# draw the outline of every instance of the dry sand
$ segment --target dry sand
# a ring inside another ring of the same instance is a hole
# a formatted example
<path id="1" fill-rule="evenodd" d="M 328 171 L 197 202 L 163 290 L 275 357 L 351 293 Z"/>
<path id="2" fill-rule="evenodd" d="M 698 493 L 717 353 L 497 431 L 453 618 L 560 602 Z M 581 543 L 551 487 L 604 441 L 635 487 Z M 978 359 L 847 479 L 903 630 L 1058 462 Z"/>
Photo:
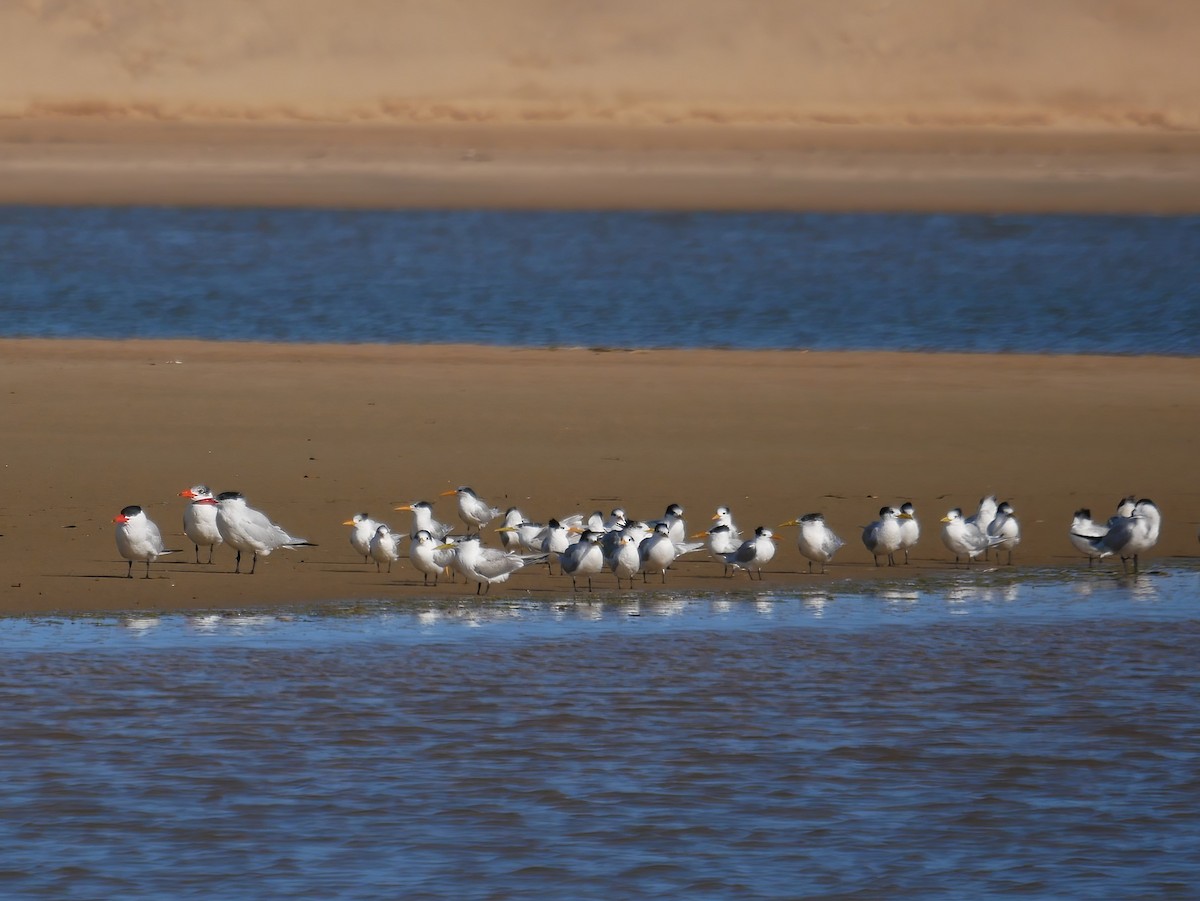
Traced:
<path id="1" fill-rule="evenodd" d="M 203 4 L 166 4 L 152 0 L 96 0 L 72 3 L 28 1 L 0 6 L 0 203 L 135 203 L 456 207 L 1056 211 L 1181 213 L 1200 211 L 1200 59 L 1200 6 L 1167 0 L 1143 2 L 956 0 L 815 0 L 803 3 L 708 0 L 588 3 L 571 0 L 472 0 L 434 4 L 396 0 L 216 0 Z"/>
<path id="2" fill-rule="evenodd" d="M 1195 555 L 1200 496 L 1193 477 L 1200 406 L 1200 361 L 1192 359 L 700 351 L 611 352 L 434 346 L 294 346 L 184 342 L 112 342 L 0 340 L 4 489 L 0 510 L 1 612 L 226 609 L 259 604 L 465 594 L 463 583 L 424 590 L 407 562 L 382 575 L 355 555 L 342 520 L 363 509 L 407 530 L 408 514 L 391 512 L 394 505 L 429 498 L 444 519 L 453 519 L 453 500 L 438 493 L 466 482 L 498 506 L 517 505 L 535 519 L 622 505 L 637 517 L 658 516 L 671 501 L 685 505 L 690 528 L 702 529 L 717 504 L 730 504 L 745 530 L 819 509 L 848 543 L 827 576 L 808 575 L 788 529 L 765 585 L 822 585 L 897 574 L 874 568 L 857 532 L 885 504 L 913 499 L 925 532 L 906 577 L 950 572 L 954 567 L 938 536 L 938 519 L 952 506 L 971 508 L 985 492 L 1012 500 L 1026 531 L 1015 566 L 1087 568 L 1065 537 L 1072 512 L 1083 505 L 1106 517 L 1120 497 L 1131 492 L 1157 500 L 1167 522 L 1155 558 Z M 253 576 L 232 574 L 233 552 L 219 548 L 214 566 L 196 565 L 181 533 L 182 489 L 199 481 L 245 492 L 250 502 L 320 547 L 272 554 Z M 112 516 L 129 503 L 142 505 L 183 552 L 154 564 L 152 580 L 128 579 L 113 540 Z M 673 588 L 711 590 L 748 586 L 746 575 L 724 580 L 717 565 L 698 556 L 668 575 Z M 568 580 L 523 571 L 492 593 L 562 599 Z"/>

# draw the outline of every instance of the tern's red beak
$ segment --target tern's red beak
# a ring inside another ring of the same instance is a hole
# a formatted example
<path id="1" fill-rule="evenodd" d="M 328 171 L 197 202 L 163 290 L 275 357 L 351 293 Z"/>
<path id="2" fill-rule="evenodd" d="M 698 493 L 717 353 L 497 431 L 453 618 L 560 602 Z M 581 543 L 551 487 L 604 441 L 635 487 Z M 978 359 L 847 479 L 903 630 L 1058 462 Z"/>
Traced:
<path id="1" fill-rule="evenodd" d="M 119 514 L 113 517 L 112 522 L 117 523 L 125 523 L 128 521 L 128 517 L 122 514 Z"/>
<path id="2" fill-rule="evenodd" d="M 187 489 L 179 492 L 179 496 L 191 499 L 196 497 L 196 494 L 191 489 Z"/>

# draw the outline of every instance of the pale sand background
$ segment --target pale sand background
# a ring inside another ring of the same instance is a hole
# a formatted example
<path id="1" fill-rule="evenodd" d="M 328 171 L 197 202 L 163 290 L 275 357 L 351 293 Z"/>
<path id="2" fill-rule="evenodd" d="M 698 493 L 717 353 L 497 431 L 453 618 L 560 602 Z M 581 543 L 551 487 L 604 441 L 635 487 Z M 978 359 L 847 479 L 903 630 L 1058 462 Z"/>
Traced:
<path id="1" fill-rule="evenodd" d="M 437 493 L 465 482 L 500 507 L 515 503 L 535 519 L 624 505 L 636 517 L 656 517 L 671 501 L 685 505 L 689 526 L 704 528 L 716 504 L 730 504 L 744 530 L 820 509 L 848 543 L 827 577 L 807 575 L 789 529 L 765 584 L 818 585 L 895 573 L 874 569 L 857 532 L 886 503 L 914 500 L 925 532 L 906 577 L 952 570 L 936 521 L 952 506 L 972 507 L 985 492 L 1012 500 L 1026 531 L 1016 565 L 1087 568 L 1065 537 L 1072 513 L 1080 505 L 1106 517 L 1123 494 L 1154 497 L 1167 520 L 1155 558 L 1196 555 L 1200 496 L 1194 477 L 1196 424 L 1200 419 L 1200 361 L 1192 359 L 694 351 L 610 352 L 459 347 L 316 346 L 0 340 L 3 484 L 0 506 L 0 612 L 221 608 L 267 603 L 464 593 L 464 584 L 424 590 L 406 563 L 383 575 L 353 552 L 343 520 L 363 509 L 407 530 L 408 514 L 390 512 L 394 505 L 429 498 L 444 519 L 454 519 L 453 500 Z M 232 551 L 218 549 L 215 566 L 194 566 L 192 549 L 156 564 L 152 581 L 124 580 L 126 565 L 116 552 L 111 517 L 127 504 L 141 504 L 181 548 L 182 489 L 198 481 L 240 491 L 286 527 L 321 546 L 270 555 L 254 576 L 232 574 Z M 748 585 L 745 574 L 728 581 L 699 554 L 668 577 L 674 588 L 719 589 Z M 569 580 L 524 571 L 494 590 L 558 599 L 569 591 Z"/>
<path id="2" fill-rule="evenodd" d="M 1163 213 L 1200 212 L 1200 5 L 1172 0 L 1009 2 L 1002 0 L 813 0 L 804 3 L 719 0 L 590 3 L 579 0 L 470 0 L 434 4 L 399 0 L 219 0 L 197 5 L 148 0 L 27 1 L 0 5 L 0 202 L 284 204 L 402 207 L 425 206 L 1146 211 Z"/>

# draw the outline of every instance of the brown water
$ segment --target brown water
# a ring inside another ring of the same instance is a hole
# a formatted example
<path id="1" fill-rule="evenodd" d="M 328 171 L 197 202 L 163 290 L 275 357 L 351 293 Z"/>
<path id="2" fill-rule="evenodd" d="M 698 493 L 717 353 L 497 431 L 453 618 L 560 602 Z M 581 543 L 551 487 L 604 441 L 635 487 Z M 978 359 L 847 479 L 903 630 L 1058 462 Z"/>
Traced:
<path id="1" fill-rule="evenodd" d="M 1200 875 L 1195 803 L 1200 794 L 1200 571 L 1180 567 L 1130 581 L 1088 574 L 980 585 L 975 575 L 931 586 L 901 584 L 837 596 L 772 592 L 740 597 L 659 595 L 588 604 L 423 602 L 217 616 L 2 621 L 0 893 L 21 898 L 423 898 L 774 898 L 1193 897 Z"/>

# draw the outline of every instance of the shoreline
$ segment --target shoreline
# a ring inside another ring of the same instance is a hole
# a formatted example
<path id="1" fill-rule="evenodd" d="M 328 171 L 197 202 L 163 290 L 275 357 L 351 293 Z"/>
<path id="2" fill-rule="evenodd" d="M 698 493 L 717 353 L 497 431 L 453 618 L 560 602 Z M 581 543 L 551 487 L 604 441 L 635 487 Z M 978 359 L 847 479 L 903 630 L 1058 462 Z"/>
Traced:
<path id="1" fill-rule="evenodd" d="M 0 399 L 10 429 L 1 443 L 7 486 L 0 508 L 0 557 L 7 577 L 0 615 L 209 610 L 378 599 L 475 597 L 473 584 L 424 589 L 405 559 L 387 576 L 355 556 L 342 521 L 363 509 L 407 532 L 409 516 L 390 507 L 426 498 L 445 521 L 454 520 L 453 504 L 439 492 L 466 483 L 501 509 L 514 503 L 535 520 L 622 505 L 638 518 L 656 518 L 669 502 L 683 503 L 690 532 L 702 531 L 717 503 L 730 504 L 744 533 L 820 509 L 846 543 L 826 576 L 808 575 L 788 528 L 762 587 L 790 589 L 958 574 L 940 540 L 937 520 L 953 505 L 970 511 L 985 492 L 1012 501 L 1025 533 L 1011 573 L 1088 567 L 1065 538 L 1073 510 L 1086 505 L 1102 519 L 1125 493 L 1153 497 L 1164 511 L 1164 536 L 1142 568 L 1196 555 L 1200 494 L 1189 477 L 1200 398 L 1200 358 L 776 351 L 607 351 L 436 345 L 280 345 L 212 342 L 0 339 L 0 370 L 9 389 Z M 158 522 L 171 547 L 182 547 L 180 490 L 198 482 L 245 493 L 249 503 L 320 546 L 264 558 L 255 576 L 233 575 L 231 551 L 219 547 L 214 567 L 192 564 L 192 548 L 155 563 L 152 580 L 127 579 L 112 537 L 111 517 L 126 504 L 139 503 Z M 912 499 L 924 530 L 911 568 L 874 568 L 857 532 L 881 506 Z M 666 591 L 746 591 L 746 575 L 723 580 L 718 563 L 697 559 L 669 573 Z M 571 599 L 569 580 L 537 569 L 493 587 L 490 597 Z"/>
<path id="2" fill-rule="evenodd" d="M 1050 213 L 1179 215 L 1200 214 L 1200 133 L 1150 129 L 1075 131 L 1047 128 L 884 128 L 868 126 L 529 125 L 475 124 L 381 125 L 163 122 L 50 117 L 0 119 L 0 204 L 320 207 L 355 209 L 456 209 Z"/>

